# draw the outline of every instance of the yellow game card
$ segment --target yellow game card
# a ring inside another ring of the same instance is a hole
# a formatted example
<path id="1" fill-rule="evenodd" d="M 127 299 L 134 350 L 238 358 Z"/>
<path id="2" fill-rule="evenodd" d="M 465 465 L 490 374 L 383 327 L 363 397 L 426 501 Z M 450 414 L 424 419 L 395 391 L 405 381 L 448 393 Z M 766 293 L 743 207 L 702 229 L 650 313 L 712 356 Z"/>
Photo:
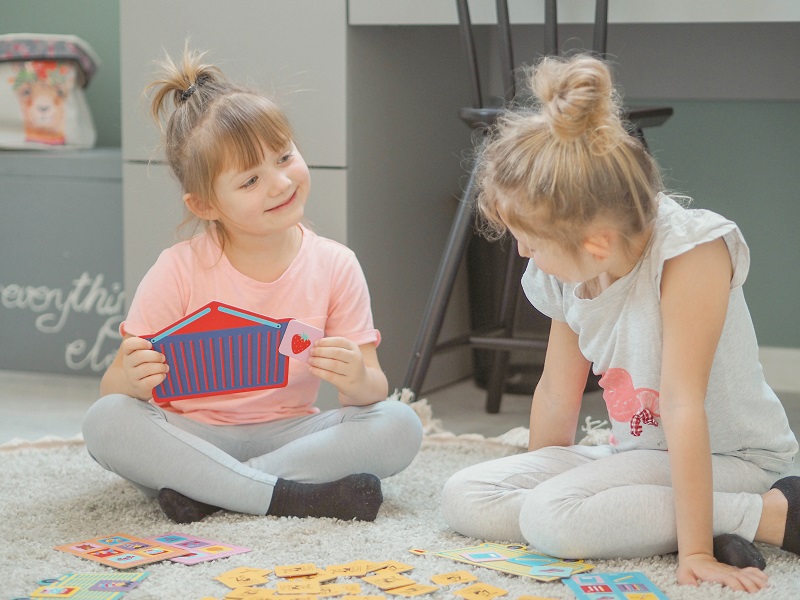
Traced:
<path id="1" fill-rule="evenodd" d="M 241 587 L 233 590 L 224 597 L 224 600 L 271 600 L 274 596 L 267 590 L 262 588 L 248 587 Z"/>
<path id="2" fill-rule="evenodd" d="M 388 560 L 378 564 L 371 570 L 376 571 L 381 571 L 385 570 L 398 573 L 411 571 L 415 568 L 411 565 L 410 565 L 394 560 Z"/>
<path id="3" fill-rule="evenodd" d="M 453 592 L 454 595 L 460 596 L 468 600 L 490 600 L 504 595 L 508 593 L 507 591 L 484 583 L 476 583 L 476 584 L 463 588 L 460 590 Z"/>
<path id="4" fill-rule="evenodd" d="M 477 576 L 470 572 L 465 570 L 450 572 L 431 576 L 431 580 L 435 583 L 441 585 L 448 585 L 471 582 L 472 581 L 477 581 Z"/>
<path id="5" fill-rule="evenodd" d="M 233 589 L 262 584 L 268 582 L 268 575 L 272 572 L 267 569 L 263 569 L 244 567 L 240 567 L 225 572 L 214 578 Z"/>
<path id="6" fill-rule="evenodd" d="M 344 564 L 328 565 L 326 568 L 327 571 L 338 576 L 353 577 L 362 577 L 367 574 L 369 567 L 375 563 L 363 560 L 357 560 Z"/>
<path id="7" fill-rule="evenodd" d="M 292 578 L 295 579 L 301 579 L 305 580 L 316 581 L 322 584 L 326 582 L 332 581 L 336 579 L 338 575 L 329 571 L 326 569 L 320 569 L 317 573 L 309 575 L 299 576 Z"/>
<path id="8" fill-rule="evenodd" d="M 302 563 L 304 564 L 299 564 L 276 566 L 274 570 L 276 576 L 284 578 L 289 578 L 293 577 L 315 575 L 321 570 L 311 563 Z"/>
<path id="9" fill-rule="evenodd" d="M 318 581 L 303 579 L 296 580 L 292 579 L 292 580 L 277 582 L 276 586 L 278 594 L 291 594 L 314 595 L 319 593 L 321 587 Z"/>
<path id="10" fill-rule="evenodd" d="M 363 578 L 363 581 L 367 582 L 385 591 L 400 587 L 417 584 L 417 582 L 410 578 L 398 573 L 384 572 L 375 575 Z"/>
<path id="11" fill-rule="evenodd" d="M 393 589 L 387 590 L 387 594 L 409 597 L 417 596 L 431 593 L 441 588 L 437 586 L 432 586 L 424 584 L 415 584 Z"/>
<path id="12" fill-rule="evenodd" d="M 354 583 L 345 583 L 341 584 L 333 584 L 323 585 L 317 595 L 319 597 L 326 597 L 350 595 L 356 595 L 360 594 L 361 590 L 360 584 Z"/>
<path id="13" fill-rule="evenodd" d="M 524 595 L 526 596 L 521 596 L 516 599 L 518 600 L 559 600 L 556 598 L 548 597 L 532 596 Z"/>

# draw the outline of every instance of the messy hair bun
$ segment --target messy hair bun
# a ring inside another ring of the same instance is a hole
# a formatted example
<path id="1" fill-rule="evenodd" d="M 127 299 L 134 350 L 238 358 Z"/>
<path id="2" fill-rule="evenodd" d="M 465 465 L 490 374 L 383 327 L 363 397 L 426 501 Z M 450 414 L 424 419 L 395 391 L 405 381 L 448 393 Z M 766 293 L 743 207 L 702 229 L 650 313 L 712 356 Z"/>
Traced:
<path id="1" fill-rule="evenodd" d="M 605 127 L 613 126 L 619 123 L 619 104 L 608 67 L 602 62 L 586 55 L 582 55 L 570 61 L 547 58 L 540 62 L 530 73 L 530 86 L 535 97 L 539 101 L 541 115 L 547 121 L 554 136 L 560 141 L 568 142 L 586 135 L 601 133 Z"/>
<path id="2" fill-rule="evenodd" d="M 570 58 L 547 57 L 531 70 L 529 80 L 534 105 L 516 107 L 505 112 L 491 130 L 478 165 L 478 206 L 485 223 L 484 232 L 493 238 L 502 235 L 509 226 L 557 242 L 566 249 L 576 251 L 580 246 L 589 227 L 600 220 L 614 224 L 626 239 L 642 233 L 655 217 L 657 195 L 663 188 L 660 171 L 640 139 L 630 133 L 621 116 L 621 103 L 613 85 L 610 69 L 601 59 L 588 55 L 577 55 Z"/>

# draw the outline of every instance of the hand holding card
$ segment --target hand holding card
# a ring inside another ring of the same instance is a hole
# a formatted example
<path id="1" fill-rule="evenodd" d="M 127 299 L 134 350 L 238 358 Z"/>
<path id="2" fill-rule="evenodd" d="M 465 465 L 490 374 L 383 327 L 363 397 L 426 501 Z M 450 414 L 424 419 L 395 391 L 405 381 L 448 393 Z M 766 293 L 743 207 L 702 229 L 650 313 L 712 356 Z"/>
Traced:
<path id="1" fill-rule="evenodd" d="M 316 341 L 324 336 L 324 331 L 295 319 L 290 321 L 287 326 L 281 343 L 278 350 L 281 354 L 304 362 L 308 362 L 311 349 Z"/>

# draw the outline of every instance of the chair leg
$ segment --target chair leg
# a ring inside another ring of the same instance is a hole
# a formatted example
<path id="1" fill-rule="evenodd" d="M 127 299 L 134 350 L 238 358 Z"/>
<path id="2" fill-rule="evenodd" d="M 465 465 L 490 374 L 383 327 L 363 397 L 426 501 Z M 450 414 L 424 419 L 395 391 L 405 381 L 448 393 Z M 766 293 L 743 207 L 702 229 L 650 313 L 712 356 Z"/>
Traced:
<path id="1" fill-rule="evenodd" d="M 440 263 L 412 352 L 411 361 L 402 386 L 418 394 L 420 391 L 429 367 L 432 356 L 440 334 L 449 300 L 452 293 L 457 273 L 464 256 L 471 235 L 475 206 L 475 169 L 473 169 L 459 204 Z"/>
<path id="2" fill-rule="evenodd" d="M 503 289 L 499 307 L 497 321 L 501 328 L 501 336 L 505 338 L 513 338 L 513 333 L 521 275 L 525 267 L 525 261 L 519 255 L 513 238 L 508 245 L 508 256 L 504 276 Z M 502 397 L 506 384 L 510 359 L 510 351 L 495 349 L 487 382 L 487 393 L 486 412 L 492 414 L 499 414 Z"/>

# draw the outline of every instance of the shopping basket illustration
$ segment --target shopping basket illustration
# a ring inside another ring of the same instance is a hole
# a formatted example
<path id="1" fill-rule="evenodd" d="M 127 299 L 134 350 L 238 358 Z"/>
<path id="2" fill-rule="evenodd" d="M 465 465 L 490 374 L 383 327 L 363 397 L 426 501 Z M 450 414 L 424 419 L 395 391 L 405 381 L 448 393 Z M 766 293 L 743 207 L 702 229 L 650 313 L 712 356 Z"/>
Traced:
<path id="1" fill-rule="evenodd" d="M 288 381 L 289 362 L 287 357 L 279 353 L 278 349 L 290 319 L 275 319 L 216 302 L 212 302 L 156 334 L 141 336 L 151 341 L 154 349 L 165 355 L 169 370 L 167 378 L 153 390 L 154 400 L 161 403 L 188 398 L 233 393 L 268 388 L 285 387 Z"/>

